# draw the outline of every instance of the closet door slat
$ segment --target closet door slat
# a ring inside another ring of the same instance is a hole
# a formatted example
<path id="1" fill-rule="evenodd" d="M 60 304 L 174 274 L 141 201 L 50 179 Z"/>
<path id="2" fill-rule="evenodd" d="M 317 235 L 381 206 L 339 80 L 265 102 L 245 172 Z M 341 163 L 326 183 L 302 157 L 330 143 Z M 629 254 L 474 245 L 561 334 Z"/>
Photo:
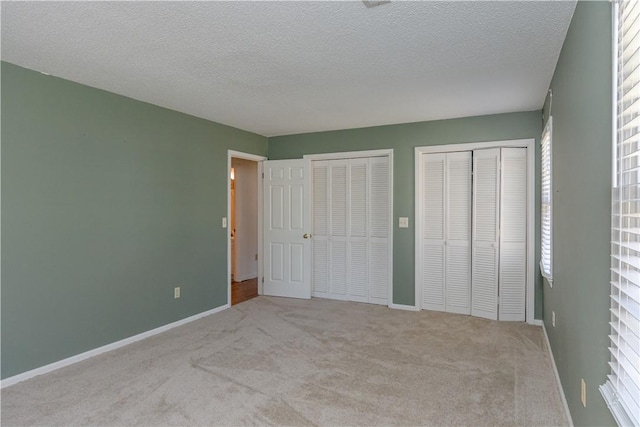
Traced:
<path id="1" fill-rule="evenodd" d="M 500 237 L 500 258 L 499 319 L 511 321 L 525 321 L 526 260 L 527 242 L 526 234 L 527 216 L 527 181 L 526 148 L 502 148 L 501 192 Z"/>
<path id="2" fill-rule="evenodd" d="M 349 195 L 349 218 L 348 241 L 349 252 L 348 285 L 348 296 L 351 301 L 368 302 L 368 288 L 369 268 L 367 236 L 368 230 L 369 203 L 368 187 L 369 175 L 367 158 L 349 160 L 348 167 Z"/>
<path id="3" fill-rule="evenodd" d="M 500 148 L 493 149 L 474 150 L 473 155 L 474 172 L 473 181 L 473 231 L 472 254 L 472 282 L 471 315 L 497 320 L 498 314 L 498 266 L 499 242 L 498 238 L 499 226 L 500 165 Z"/>
<path id="4" fill-rule="evenodd" d="M 327 296 L 329 289 L 328 229 L 329 219 L 329 163 L 326 161 L 317 161 L 313 163 L 312 182 L 312 232 L 313 236 L 312 245 L 312 296 L 321 297 Z"/>
<path id="5" fill-rule="evenodd" d="M 446 260 L 445 299 L 446 311 L 461 314 L 470 314 L 471 284 L 471 217 L 472 177 L 471 173 L 472 163 L 471 151 L 446 154 L 446 235 L 445 256 Z"/>
<path id="6" fill-rule="evenodd" d="M 368 159 L 370 181 L 368 192 L 370 201 L 368 218 L 369 222 L 369 234 L 368 238 L 369 248 L 368 291 L 369 291 L 368 302 L 378 304 L 387 305 L 389 301 L 389 296 L 391 284 L 391 263 L 389 255 L 391 246 L 390 231 L 391 200 L 390 175 L 389 157 L 372 157 Z"/>
<path id="7" fill-rule="evenodd" d="M 347 178 L 348 164 L 347 160 L 339 160 L 337 161 L 331 161 L 329 165 L 330 169 L 329 197 L 330 203 L 329 266 L 329 291 L 336 299 L 347 299 L 348 284 L 347 237 L 348 210 L 347 207 L 348 200 L 347 193 Z"/>
<path id="8" fill-rule="evenodd" d="M 422 200 L 423 223 L 421 240 L 422 250 L 422 287 L 423 291 L 422 300 L 422 305 L 424 309 L 445 311 L 445 227 L 446 216 L 445 209 L 446 167 L 446 153 L 424 154 L 422 161 L 423 176 L 421 177 L 423 189 Z"/>

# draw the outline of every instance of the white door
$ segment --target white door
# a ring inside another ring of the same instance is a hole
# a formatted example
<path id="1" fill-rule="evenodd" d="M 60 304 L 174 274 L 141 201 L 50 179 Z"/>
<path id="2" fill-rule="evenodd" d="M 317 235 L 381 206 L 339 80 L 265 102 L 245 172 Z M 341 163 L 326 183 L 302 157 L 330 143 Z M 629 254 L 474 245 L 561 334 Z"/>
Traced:
<path id="1" fill-rule="evenodd" d="M 473 231 L 472 254 L 472 304 L 471 315 L 497 320 L 498 312 L 498 274 L 499 234 L 500 190 L 500 148 L 477 150 L 473 152 L 474 171 L 473 190 Z"/>
<path id="2" fill-rule="evenodd" d="M 391 227 L 392 209 L 391 196 L 392 192 L 391 183 L 391 169 L 388 157 L 369 158 L 369 213 L 369 268 L 368 272 L 369 282 L 369 295 L 368 302 L 387 305 L 389 301 L 389 293 L 392 281 L 391 272 L 391 261 L 390 257 L 392 250 Z"/>
<path id="3" fill-rule="evenodd" d="M 391 281 L 390 250 L 390 168 L 388 157 L 364 157 L 360 158 L 314 161 L 312 165 L 313 185 L 313 209 L 312 292 L 315 297 L 354 301 L 387 305 Z"/>
<path id="4" fill-rule="evenodd" d="M 445 311 L 445 245 L 446 239 L 445 232 L 446 210 L 446 153 L 441 153 L 423 155 L 423 174 L 421 178 L 423 182 L 423 193 L 421 199 L 422 204 L 421 209 L 423 213 L 423 221 L 421 241 L 422 251 L 422 276 L 423 298 L 422 305 L 424 309 L 441 311 Z"/>
<path id="5" fill-rule="evenodd" d="M 310 181 L 308 160 L 290 160 L 264 161 L 264 181 L 263 185 L 264 203 L 264 284 L 263 291 L 265 295 L 300 298 L 311 298 L 311 240 Z"/>
<path id="6" fill-rule="evenodd" d="M 312 186 L 313 192 L 312 209 L 312 225 L 313 229 L 312 250 L 312 288 L 313 296 L 318 297 L 327 298 L 329 294 L 329 223 L 330 216 L 329 209 L 330 206 L 329 201 L 330 189 L 329 180 L 330 162 L 325 160 L 323 161 L 314 161 L 312 164 Z"/>
<path id="7" fill-rule="evenodd" d="M 423 308 L 462 314 L 470 314 L 471 279 L 471 151 L 430 154 L 423 155 L 423 221 L 422 256 Z"/>
<path id="8" fill-rule="evenodd" d="M 471 214 L 472 158 L 470 150 L 463 152 L 447 153 L 446 170 L 446 200 L 445 221 L 446 227 L 445 260 L 445 304 L 447 312 L 462 314 L 470 314 L 471 285 Z"/>
<path id="9" fill-rule="evenodd" d="M 502 148 L 501 194 L 500 237 L 500 258 L 499 319 L 510 321 L 525 321 L 525 302 L 527 255 L 527 240 L 526 236 L 527 214 L 527 181 L 526 148 Z"/>

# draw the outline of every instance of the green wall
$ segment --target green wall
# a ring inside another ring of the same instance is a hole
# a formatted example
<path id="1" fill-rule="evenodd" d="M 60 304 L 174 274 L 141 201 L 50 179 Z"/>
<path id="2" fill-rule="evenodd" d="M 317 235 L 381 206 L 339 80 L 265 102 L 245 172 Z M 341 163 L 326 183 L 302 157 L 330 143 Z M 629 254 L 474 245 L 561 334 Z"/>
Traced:
<path id="1" fill-rule="evenodd" d="M 394 196 L 393 299 L 396 304 L 414 305 L 415 296 L 414 274 L 415 268 L 414 225 L 414 180 L 414 148 L 421 146 L 518 139 L 535 138 L 539 158 L 539 141 L 542 130 L 542 119 L 539 111 L 506 114 L 395 125 L 274 137 L 269 139 L 269 159 L 299 158 L 307 154 L 394 148 Z M 542 318 L 541 291 L 542 284 L 540 274 L 536 271 L 536 318 Z M 410 217 L 410 227 L 406 229 L 397 228 L 397 219 L 400 215 Z M 539 215 L 536 213 L 536 262 L 536 266 L 539 261 Z M 536 212 L 539 212 L 539 177 L 536 186 Z M 539 176 L 539 159 L 536 169 Z"/>
<path id="2" fill-rule="evenodd" d="M 612 105 L 611 99 L 612 63 L 611 5 L 607 2 L 578 2 L 551 85 L 552 92 L 551 113 L 553 120 L 553 250 L 554 276 L 553 287 L 544 284 L 544 320 L 572 417 L 575 425 L 616 425 L 598 390 L 598 386 L 604 383 L 608 372 L 609 294 L 610 213 Z M 587 386 L 587 408 L 580 403 L 580 379 L 585 378 Z M 551 312 L 556 312 L 556 328 L 551 325 Z M 549 114 L 549 98 L 545 106 L 545 119 Z"/>
<path id="3" fill-rule="evenodd" d="M 226 234 L 219 224 L 226 213 L 227 149 L 266 155 L 267 138 L 25 69 L 3 62 L 1 68 L 2 102 L 2 297 L 1 301 L 2 379 L 225 304 L 227 300 L 227 273 Z M 182 298 L 173 300 L 173 287 L 182 286 Z"/>

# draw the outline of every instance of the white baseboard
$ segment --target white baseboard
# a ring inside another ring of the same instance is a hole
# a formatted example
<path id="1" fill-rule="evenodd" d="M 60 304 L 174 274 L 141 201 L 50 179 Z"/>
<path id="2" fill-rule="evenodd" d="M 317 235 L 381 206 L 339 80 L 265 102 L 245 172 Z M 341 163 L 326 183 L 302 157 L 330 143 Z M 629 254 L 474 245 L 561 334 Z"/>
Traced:
<path id="1" fill-rule="evenodd" d="M 390 305 L 389 303 L 389 308 L 401 310 L 412 311 L 419 311 L 417 307 L 408 305 L 398 304 L 391 303 Z"/>
<path id="2" fill-rule="evenodd" d="M 544 334 L 547 346 L 553 367 L 557 383 L 559 390 L 570 426 L 572 427 L 574 426 L 571 415 L 566 398 L 557 367 L 550 343 L 545 324 L 542 320 L 540 320 Z"/>
<path id="3" fill-rule="evenodd" d="M 127 345 L 161 333 L 224 310 L 230 307 L 229 303 L 224 305 L 183 319 L 182 319 L 154 329 L 111 343 L 53 363 L 4 379 L 0 383 L 0 388 L 4 388 L 43 374 L 62 368 L 98 355 Z"/>
<path id="4" fill-rule="evenodd" d="M 533 321 L 529 324 L 536 326 L 542 326 L 544 325 L 543 320 L 539 319 L 533 319 Z"/>

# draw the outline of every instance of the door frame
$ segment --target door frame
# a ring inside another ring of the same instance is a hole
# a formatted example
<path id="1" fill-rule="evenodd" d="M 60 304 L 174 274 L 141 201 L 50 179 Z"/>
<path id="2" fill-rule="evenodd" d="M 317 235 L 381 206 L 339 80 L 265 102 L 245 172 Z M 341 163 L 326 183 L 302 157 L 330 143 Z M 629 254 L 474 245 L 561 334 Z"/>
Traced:
<path id="1" fill-rule="evenodd" d="M 263 199 L 262 188 L 262 180 L 263 162 L 268 157 L 232 150 L 227 150 L 227 168 L 226 175 L 227 197 L 227 212 L 226 216 L 227 224 L 227 289 L 228 297 L 227 304 L 231 307 L 231 272 L 232 274 L 231 262 L 231 180 L 230 176 L 232 164 L 232 158 L 238 158 L 257 162 L 257 171 L 258 209 L 257 215 L 258 221 L 258 294 L 262 295 L 262 280 L 263 274 L 262 255 L 262 241 L 263 237 L 262 232 L 263 223 L 262 216 L 262 203 Z"/>
<path id="2" fill-rule="evenodd" d="M 393 302 L 393 288 L 394 284 L 393 275 L 393 264 L 394 242 L 393 236 L 394 224 L 393 220 L 394 216 L 394 188 L 393 184 L 394 172 L 394 149 L 379 149 L 377 150 L 371 150 L 309 154 L 303 155 L 303 158 L 310 160 L 310 168 L 312 168 L 311 162 L 322 160 L 334 160 L 358 158 L 379 157 L 387 157 L 389 166 L 389 253 L 389 274 L 390 282 L 388 292 L 388 302 L 387 306 L 391 308 L 404 308 L 395 305 Z M 313 202 L 313 186 L 312 184 L 310 197 Z M 313 257 L 312 255 L 311 264 L 313 269 Z"/>
<path id="3" fill-rule="evenodd" d="M 423 172 L 421 159 L 423 154 L 434 153 L 442 153 L 462 151 L 471 151 L 480 149 L 510 147 L 527 148 L 527 251 L 525 319 L 528 324 L 539 324 L 535 319 L 535 206 L 535 161 L 536 157 L 535 146 L 535 138 L 526 139 L 465 143 L 459 143 L 419 147 L 415 147 L 415 194 L 414 198 L 415 216 L 415 310 L 422 310 L 422 295 L 423 291 L 422 270 L 422 249 L 420 239 L 422 235 L 423 217 L 420 207 L 421 196 L 423 192 L 423 184 L 421 178 Z"/>

